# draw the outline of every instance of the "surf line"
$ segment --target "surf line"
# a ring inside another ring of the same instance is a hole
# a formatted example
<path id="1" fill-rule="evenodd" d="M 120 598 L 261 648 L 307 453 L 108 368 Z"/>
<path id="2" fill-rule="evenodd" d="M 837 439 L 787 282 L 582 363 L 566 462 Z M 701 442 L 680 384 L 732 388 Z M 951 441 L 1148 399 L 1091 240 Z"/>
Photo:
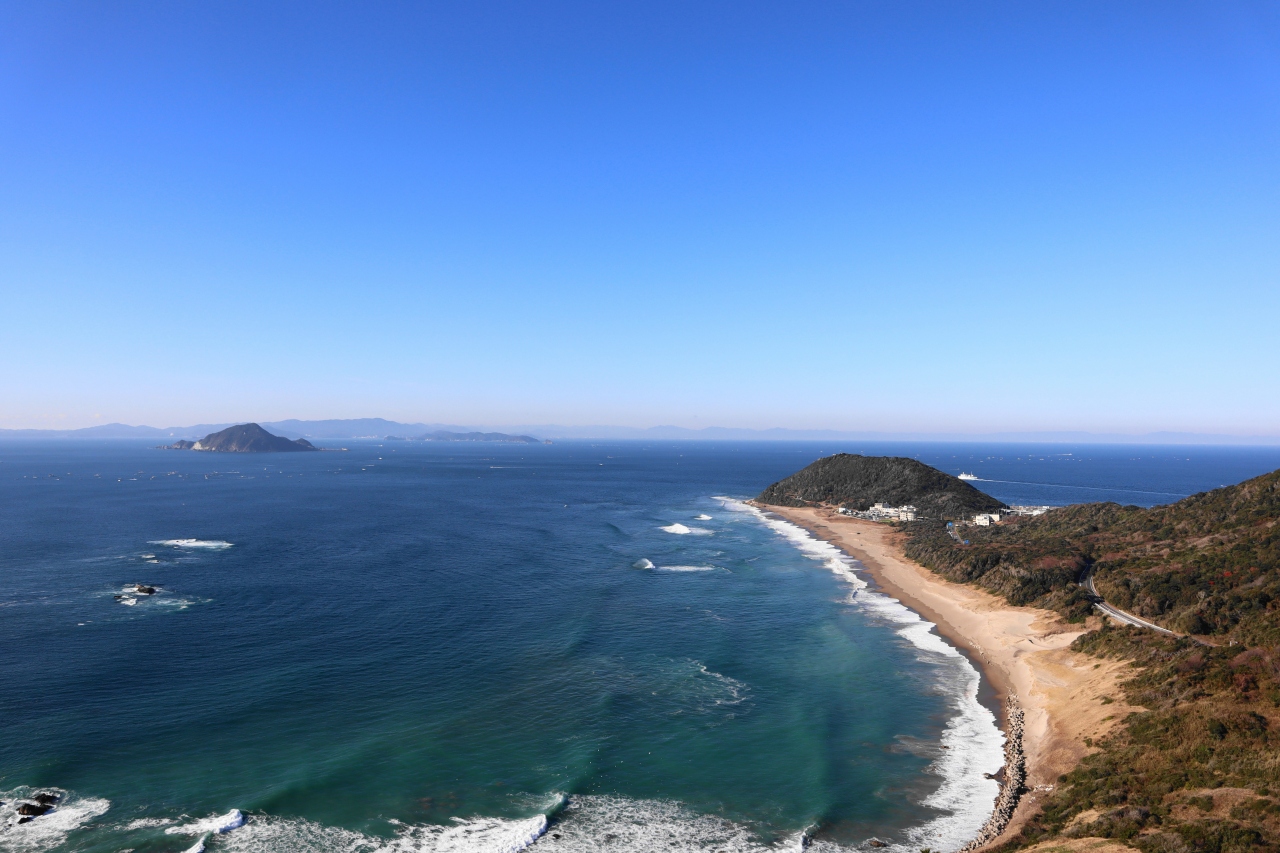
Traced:
<path id="1" fill-rule="evenodd" d="M 934 766 L 944 780 L 942 788 L 924 802 L 952 813 L 909 831 L 912 845 L 959 851 L 976 838 L 990 840 L 989 830 L 998 824 L 1002 832 L 1013 813 L 1025 782 L 1025 758 L 1022 747 L 1022 712 L 1011 713 L 1017 699 L 1008 691 L 1003 704 L 1007 720 L 1003 731 L 995 716 L 977 700 L 977 685 L 984 676 L 982 668 L 959 651 L 955 643 L 933 633 L 935 624 L 887 593 L 872 592 L 858 571 L 866 568 L 837 542 L 830 540 L 805 526 L 754 502 L 716 496 L 727 509 L 749 513 L 799 548 L 807 556 L 817 559 L 853 588 L 848 603 L 860 603 L 871 613 L 897 626 L 895 632 L 922 651 L 932 651 L 957 660 L 972 674 L 973 682 L 954 696 L 957 715 L 943 734 L 943 745 L 955 759 L 955 748 L 963 742 L 956 740 L 966 728 L 978 751 L 969 753 L 957 764 Z M 980 771 L 983 778 L 995 784 L 981 792 L 970 785 Z M 1000 785 L 1000 777 L 1017 780 L 1013 785 Z M 987 732 L 1004 743 L 1000 744 L 987 741 Z M 991 752 L 983 752 L 979 743 L 984 741 Z M 993 761 L 995 749 L 1000 751 L 1000 759 Z"/>
<path id="2" fill-rule="evenodd" d="M 1005 698 L 1006 726 L 1005 759 L 1002 784 L 992 814 L 977 836 L 956 853 L 970 853 L 996 840 L 1004 831 L 1012 819 L 1025 789 L 1026 773 L 1026 759 L 1023 743 L 1024 715 L 1016 695 L 1012 692 Z"/>

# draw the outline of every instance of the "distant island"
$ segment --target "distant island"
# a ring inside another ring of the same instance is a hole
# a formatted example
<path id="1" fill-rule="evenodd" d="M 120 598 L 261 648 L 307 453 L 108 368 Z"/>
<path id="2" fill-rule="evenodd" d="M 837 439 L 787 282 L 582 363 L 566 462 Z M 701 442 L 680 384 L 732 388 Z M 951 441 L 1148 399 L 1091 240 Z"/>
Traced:
<path id="1" fill-rule="evenodd" d="M 459 442 L 498 442 L 528 444 L 552 444 L 549 440 L 545 442 L 527 435 L 515 435 L 493 432 L 489 433 L 481 432 L 464 432 L 435 431 L 418 436 L 409 437 L 386 435 L 386 440 L 432 441 Z"/>
<path id="2" fill-rule="evenodd" d="M 955 477 L 911 458 L 899 457 L 873 457 L 841 453 L 818 460 L 802 470 L 766 488 L 756 500 L 761 504 L 796 507 L 824 504 L 856 511 L 866 511 L 876 504 L 898 507 L 910 506 L 922 517 L 950 520 L 1007 509 L 1005 504 Z"/>
<path id="3" fill-rule="evenodd" d="M 270 433 L 256 423 L 249 423 L 234 426 L 212 433 L 197 441 L 181 440 L 170 445 L 163 445 L 160 449 L 242 453 L 315 451 L 320 450 L 305 439 L 290 440 Z"/>

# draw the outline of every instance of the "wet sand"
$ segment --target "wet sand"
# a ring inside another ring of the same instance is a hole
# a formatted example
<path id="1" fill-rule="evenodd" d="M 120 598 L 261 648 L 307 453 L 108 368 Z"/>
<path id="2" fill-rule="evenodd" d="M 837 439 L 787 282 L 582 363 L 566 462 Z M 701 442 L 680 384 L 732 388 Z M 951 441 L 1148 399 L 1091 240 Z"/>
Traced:
<path id="1" fill-rule="evenodd" d="M 902 536 L 890 525 L 845 517 L 826 508 L 760 507 L 792 522 L 835 545 L 860 562 L 879 588 L 935 624 L 939 634 L 969 653 L 1006 707 L 1011 693 L 1019 699 L 1024 715 L 1023 740 L 1028 788 L 1010 822 L 994 844 L 1009 838 L 1036 810 L 1038 797 L 1057 784 L 1058 776 L 1074 767 L 1089 750 L 1084 738 L 1098 739 L 1134 709 L 1124 704 L 1117 685 L 1130 671 L 1125 662 L 1104 661 L 1069 651 L 1070 644 L 1085 631 L 1085 626 L 1066 624 L 1053 612 L 1027 607 L 1015 607 L 978 587 L 950 582 L 906 558 L 901 547 Z"/>

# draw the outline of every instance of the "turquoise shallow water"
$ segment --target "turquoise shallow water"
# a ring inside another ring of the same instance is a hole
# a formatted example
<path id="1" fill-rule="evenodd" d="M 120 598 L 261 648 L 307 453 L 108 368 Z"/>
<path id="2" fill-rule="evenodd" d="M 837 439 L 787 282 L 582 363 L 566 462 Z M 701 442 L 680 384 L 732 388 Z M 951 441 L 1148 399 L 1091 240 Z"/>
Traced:
<path id="1" fill-rule="evenodd" d="M 901 849 L 960 846 L 982 823 L 994 797 L 1000 742 L 971 666 L 913 615 L 869 589 L 834 551 L 737 503 L 831 448 L 768 445 L 574 444 L 528 447 L 355 443 L 347 453 L 226 456 L 157 451 L 134 443 L 1 445 L 0 640 L 7 652 L 0 706 L 0 850 L 178 851 L 191 849 L 239 808 L 248 822 L 207 839 L 207 850 L 724 850 L 795 849 L 805 833 L 815 849 L 858 846 L 874 835 Z M 9 826 L 13 799 L 39 786 L 69 792 L 58 810 L 22 826 Z M 162 589 L 130 606 L 114 598 L 135 581 Z"/>

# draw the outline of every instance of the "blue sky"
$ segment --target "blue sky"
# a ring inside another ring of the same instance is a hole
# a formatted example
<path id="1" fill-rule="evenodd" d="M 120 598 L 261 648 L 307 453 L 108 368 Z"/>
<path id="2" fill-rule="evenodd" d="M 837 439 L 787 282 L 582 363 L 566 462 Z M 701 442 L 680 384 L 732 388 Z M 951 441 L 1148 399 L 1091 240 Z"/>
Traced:
<path id="1" fill-rule="evenodd" d="M 856 3 L 468 3 L 0 3 L 0 427 L 68 427 L 115 421 L 154 424 L 367 416 L 430 422 L 729 426 L 921 431 L 1061 430 L 1280 433 L 1280 8 L 1271 3 Z"/>

